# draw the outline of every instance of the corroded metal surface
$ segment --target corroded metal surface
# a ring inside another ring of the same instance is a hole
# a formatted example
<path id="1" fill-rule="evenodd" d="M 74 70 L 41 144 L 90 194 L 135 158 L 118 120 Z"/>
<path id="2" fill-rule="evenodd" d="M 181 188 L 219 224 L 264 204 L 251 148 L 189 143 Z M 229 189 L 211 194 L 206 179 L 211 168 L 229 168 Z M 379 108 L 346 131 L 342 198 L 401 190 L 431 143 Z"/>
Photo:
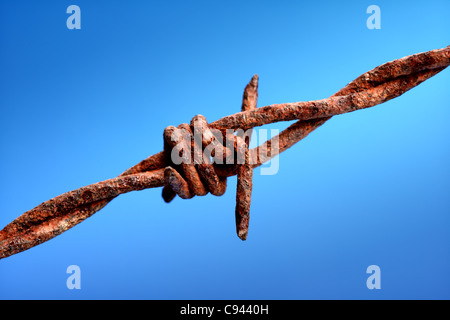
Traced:
<path id="1" fill-rule="evenodd" d="M 260 165 L 295 144 L 324 123 L 333 116 L 374 106 L 397 97 L 446 68 L 450 63 L 450 45 L 448 47 L 417 54 L 391 61 L 363 74 L 329 98 L 313 101 L 279 104 L 256 108 L 257 97 L 258 77 L 254 76 L 244 90 L 241 112 L 220 119 L 210 124 L 200 115 L 193 118 L 190 125 L 184 124 L 177 127 L 167 127 L 164 133 L 164 150 L 151 156 L 130 168 L 117 178 L 111 179 L 68 192 L 45 202 L 20 216 L 0 231 L 0 258 L 4 258 L 35 246 L 56 236 L 76 225 L 104 207 L 117 196 L 131 191 L 157 187 L 163 187 L 163 199 L 168 203 L 177 195 L 186 199 L 209 193 L 219 196 L 225 192 L 227 177 L 234 175 L 238 176 L 236 200 L 236 229 L 239 237 L 243 240 L 247 238 L 252 186 L 252 169 Z M 249 150 L 250 136 L 233 135 L 231 149 L 227 144 L 226 129 L 241 129 L 246 130 L 266 124 L 290 120 L 299 120 L 279 134 L 256 148 Z M 213 163 L 207 156 L 201 161 L 178 165 L 173 163 L 170 155 L 172 151 L 181 145 L 194 151 L 190 155 L 198 155 L 209 146 L 213 146 L 218 154 L 211 154 L 215 160 L 227 159 L 232 151 L 237 151 L 244 155 L 244 163 L 224 164 Z M 177 135 L 181 141 L 172 141 L 176 130 L 195 134 L 198 129 L 202 134 L 202 141 L 189 140 L 182 134 Z M 224 139 L 222 144 L 212 131 L 218 129 L 220 134 Z"/>

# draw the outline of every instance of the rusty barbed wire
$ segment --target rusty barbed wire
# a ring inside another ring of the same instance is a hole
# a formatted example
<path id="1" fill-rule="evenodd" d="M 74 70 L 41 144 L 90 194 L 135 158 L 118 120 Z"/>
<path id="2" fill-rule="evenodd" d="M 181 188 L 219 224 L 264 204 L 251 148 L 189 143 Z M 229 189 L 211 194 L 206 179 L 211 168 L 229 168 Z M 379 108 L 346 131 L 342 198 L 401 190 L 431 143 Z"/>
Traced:
<path id="1" fill-rule="evenodd" d="M 190 124 L 182 124 L 177 127 L 169 126 L 164 131 L 164 150 L 140 162 L 117 177 L 70 191 L 49 200 L 26 212 L 4 227 L 0 232 L 0 259 L 23 251 L 49 240 L 73 227 L 103 208 L 118 195 L 148 188 L 163 187 L 162 194 L 164 201 L 171 202 L 177 194 L 180 198 L 189 199 L 196 195 L 201 196 L 210 193 L 217 196 L 225 194 L 227 183 L 227 177 L 237 175 L 236 211 L 236 232 L 242 240 L 246 239 L 248 231 L 252 184 L 253 169 L 288 149 L 323 124 L 333 116 L 374 106 L 397 97 L 443 70 L 450 64 L 450 46 L 444 48 L 416 54 L 388 62 L 361 75 L 333 95 L 326 99 L 312 101 L 278 104 L 257 108 L 258 84 L 258 75 L 254 76 L 244 90 L 241 112 L 222 118 L 209 124 L 203 116 L 198 115 L 193 118 Z M 225 141 L 230 138 L 225 135 L 225 130 L 250 130 L 255 127 L 275 122 L 298 120 L 280 133 L 254 149 L 249 149 L 250 136 L 233 135 L 232 150 L 212 133 L 213 129 L 221 131 Z M 245 161 L 240 164 L 218 164 L 197 153 L 210 145 L 223 150 L 221 157 L 227 158 L 231 151 L 243 154 Z M 192 149 L 203 161 L 174 164 L 170 156 L 174 149 L 181 146 Z M 200 134 L 202 141 L 189 140 L 181 131 Z"/>

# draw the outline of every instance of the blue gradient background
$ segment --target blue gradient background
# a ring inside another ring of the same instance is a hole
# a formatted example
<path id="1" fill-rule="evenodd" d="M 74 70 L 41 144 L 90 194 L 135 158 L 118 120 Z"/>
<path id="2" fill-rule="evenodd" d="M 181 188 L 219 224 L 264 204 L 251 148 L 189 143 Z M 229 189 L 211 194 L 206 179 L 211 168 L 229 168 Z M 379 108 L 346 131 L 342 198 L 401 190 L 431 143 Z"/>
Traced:
<path id="1" fill-rule="evenodd" d="M 101 211 L 57 238 L 24 252 L 0 261 L 0 299 L 450 299 L 450 171 L 449 166 L 450 70 L 446 70 L 402 96 L 373 108 L 335 117 L 281 156 L 278 174 L 266 177 L 255 171 L 249 237 L 244 243 L 235 236 L 234 215 L 236 177 L 230 178 L 228 192 L 222 197 L 209 196 L 163 203 L 160 188 L 120 196 Z M 162 131 L 167 126 L 189 121 L 196 114 L 203 114 L 211 121 L 239 111 L 244 87 L 254 73 L 260 74 L 259 105 L 326 98 L 361 74 L 385 62 L 415 53 L 450 45 L 450 1 L 229 1 L 77 1 L 2 1 L 0 5 L 0 145 L 1 149 L 0 228 L 36 205 L 62 193 L 118 175 L 127 168 L 162 149 Z M 66 289 L 66 268 L 73 263 L 81 267 L 81 290 Z M 373 263 L 381 268 L 381 290 L 366 289 L 366 268 Z M 81 7 L 81 30 L 66 29 L 67 7 L 73 3 Z M 373 3 L 381 7 L 381 30 L 366 29 L 367 7 Z M 268 127 L 284 129 L 286 122 Z"/>

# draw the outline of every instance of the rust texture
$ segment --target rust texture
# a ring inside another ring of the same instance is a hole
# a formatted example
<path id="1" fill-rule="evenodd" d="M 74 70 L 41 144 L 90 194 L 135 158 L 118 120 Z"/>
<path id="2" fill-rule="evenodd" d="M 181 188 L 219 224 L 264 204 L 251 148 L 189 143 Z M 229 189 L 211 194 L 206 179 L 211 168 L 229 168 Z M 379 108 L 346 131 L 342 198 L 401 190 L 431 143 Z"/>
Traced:
<path id="1" fill-rule="evenodd" d="M 218 196 L 225 194 L 227 183 L 227 177 L 237 175 L 236 206 L 236 232 L 243 241 L 247 238 L 249 221 L 253 169 L 289 148 L 326 122 L 333 116 L 371 107 L 397 97 L 443 70 L 450 64 L 450 46 L 444 48 L 416 54 L 388 62 L 363 74 L 330 97 L 322 100 L 278 104 L 257 108 L 258 86 L 258 75 L 254 76 L 244 90 L 241 112 L 225 117 L 209 124 L 203 116 L 198 115 L 193 118 L 190 124 L 182 124 L 177 127 L 170 126 L 165 129 L 163 138 L 164 150 L 151 156 L 125 171 L 118 177 L 90 185 L 68 192 L 49 200 L 26 212 L 4 227 L 0 232 L 0 259 L 21 252 L 53 238 L 81 222 L 103 208 L 118 195 L 132 191 L 161 187 L 164 201 L 169 202 L 177 196 L 184 199 L 211 194 Z M 251 134 L 241 135 L 239 130 L 243 131 L 274 122 L 298 120 L 279 134 L 254 149 L 249 149 Z M 182 159 L 190 158 L 191 162 L 174 164 L 171 155 L 174 151 Z M 215 150 L 210 157 L 204 156 L 203 151 L 211 147 Z M 232 164 L 217 161 L 227 159 L 233 155 L 236 161 Z M 237 130 L 237 134 L 230 137 L 224 132 L 228 129 Z M 191 139 L 199 135 L 201 139 Z M 249 161 L 253 156 L 255 161 Z"/>

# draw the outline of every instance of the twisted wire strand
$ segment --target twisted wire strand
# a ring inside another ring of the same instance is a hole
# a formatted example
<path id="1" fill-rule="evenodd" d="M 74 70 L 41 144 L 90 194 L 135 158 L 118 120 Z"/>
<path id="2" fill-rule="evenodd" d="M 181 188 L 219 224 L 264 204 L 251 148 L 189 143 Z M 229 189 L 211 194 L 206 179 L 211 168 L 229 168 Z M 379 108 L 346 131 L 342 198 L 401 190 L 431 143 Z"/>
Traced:
<path id="1" fill-rule="evenodd" d="M 450 63 L 450 46 L 444 48 L 416 54 L 388 62 L 361 75 L 329 98 L 321 100 L 280 104 L 256 108 L 257 88 L 258 78 L 254 76 L 245 90 L 241 112 L 220 119 L 206 126 L 208 130 L 248 129 L 279 121 L 299 120 L 276 136 L 256 148 L 248 150 L 248 137 L 235 137 L 234 150 L 244 150 L 246 162 L 240 165 L 216 165 L 207 161 L 183 169 L 172 167 L 169 150 L 173 149 L 164 138 L 164 151 L 151 156 L 125 171 L 120 176 L 68 192 L 49 200 L 26 212 L 7 225 L 0 232 L 0 259 L 21 252 L 53 238 L 76 225 L 103 208 L 112 200 L 119 195 L 127 192 L 163 186 L 163 199 L 168 203 L 177 195 L 187 198 L 207 192 L 217 195 L 223 194 L 226 189 L 226 177 L 238 175 L 236 215 L 236 230 L 241 239 L 245 239 L 248 228 L 248 214 L 250 201 L 244 204 L 238 194 L 247 193 L 249 201 L 251 194 L 251 170 L 286 150 L 323 124 L 333 116 L 373 106 L 397 97 L 446 68 Z M 204 188 L 195 189 L 190 185 L 196 179 L 194 169 Z M 180 128 L 186 130 L 194 127 L 191 121 L 191 126 L 185 124 Z M 246 161 L 253 155 L 257 160 L 251 164 Z M 199 116 L 193 118 L 199 121 L 207 121 Z"/>

